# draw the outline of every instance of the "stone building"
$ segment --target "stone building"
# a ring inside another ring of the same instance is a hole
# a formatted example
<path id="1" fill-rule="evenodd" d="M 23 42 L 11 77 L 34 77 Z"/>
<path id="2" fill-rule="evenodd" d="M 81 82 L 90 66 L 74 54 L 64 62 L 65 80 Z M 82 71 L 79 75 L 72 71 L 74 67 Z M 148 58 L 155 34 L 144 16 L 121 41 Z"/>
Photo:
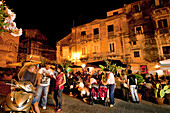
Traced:
<path id="1" fill-rule="evenodd" d="M 6 33 L 1 33 L 0 36 L 0 67 L 7 67 L 8 65 L 8 64 L 12 63 L 16 63 L 17 61 L 18 50 L 19 42 L 19 37 L 15 37 L 13 36 L 9 33 L 5 32 Z"/>
<path id="2" fill-rule="evenodd" d="M 170 58 L 170 34 L 169 30 L 170 22 L 170 4 L 169 0 L 143 0 L 125 5 L 121 8 L 110 11 L 107 12 L 107 18 L 103 19 L 97 19 L 89 23 L 83 25 L 77 26 L 72 28 L 72 32 L 61 40 L 57 42 L 56 46 L 57 50 L 56 55 L 57 53 L 57 60 L 67 59 L 72 61 L 79 65 L 90 62 L 95 62 L 103 60 L 104 58 L 108 58 L 114 60 L 119 60 L 124 63 L 131 66 L 131 69 L 135 72 L 139 71 L 142 73 L 146 73 L 149 71 L 151 74 L 154 70 L 154 66 L 163 58 Z"/>
<path id="3" fill-rule="evenodd" d="M 19 61 L 24 60 L 28 60 L 26 61 L 33 60 L 40 61 L 40 55 L 43 58 L 50 60 L 51 60 L 51 61 L 56 59 L 56 54 L 55 49 L 54 49 L 48 45 L 47 40 L 47 39 L 39 30 L 35 29 L 25 29 L 24 31 L 23 29 L 23 34 L 20 38 L 19 52 L 18 59 Z"/>

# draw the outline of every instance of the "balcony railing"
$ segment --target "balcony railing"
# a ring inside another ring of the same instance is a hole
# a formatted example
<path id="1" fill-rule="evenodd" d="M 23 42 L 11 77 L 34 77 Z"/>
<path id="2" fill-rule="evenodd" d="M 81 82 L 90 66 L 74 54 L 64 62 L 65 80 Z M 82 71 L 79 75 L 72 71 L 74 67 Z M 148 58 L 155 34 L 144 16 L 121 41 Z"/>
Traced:
<path id="1" fill-rule="evenodd" d="M 94 39 L 99 39 L 99 34 L 95 34 L 97 35 L 94 35 Z"/>
<path id="2" fill-rule="evenodd" d="M 86 35 L 82 35 L 80 41 L 86 41 L 87 40 L 87 36 Z"/>
<path id="3" fill-rule="evenodd" d="M 110 31 L 112 32 L 108 32 L 108 37 L 110 37 L 114 36 L 114 31 Z"/>
<path id="4" fill-rule="evenodd" d="M 170 54 L 164 54 L 164 58 L 166 59 L 170 59 Z"/>
<path id="5" fill-rule="evenodd" d="M 169 33 L 169 29 L 167 28 L 163 29 L 159 29 L 159 32 L 160 34 Z"/>
<path id="6" fill-rule="evenodd" d="M 157 34 L 163 34 L 170 33 L 170 29 L 168 28 L 161 28 L 157 29 L 156 33 L 157 31 Z"/>

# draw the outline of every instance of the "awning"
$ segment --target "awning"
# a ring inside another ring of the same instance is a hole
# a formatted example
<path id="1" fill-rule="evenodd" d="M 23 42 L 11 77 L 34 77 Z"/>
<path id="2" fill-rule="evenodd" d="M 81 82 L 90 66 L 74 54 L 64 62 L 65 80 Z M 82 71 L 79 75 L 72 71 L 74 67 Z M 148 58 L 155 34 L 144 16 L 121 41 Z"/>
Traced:
<path id="1" fill-rule="evenodd" d="M 82 68 L 82 67 L 77 65 L 73 65 L 68 67 L 75 68 Z"/>
<path id="2" fill-rule="evenodd" d="M 170 59 L 166 59 L 168 60 L 159 61 L 159 65 L 157 65 L 156 64 L 155 69 L 160 70 L 170 70 Z"/>
<path id="3" fill-rule="evenodd" d="M 106 63 L 103 59 L 102 61 L 92 62 L 87 63 L 86 66 L 87 68 L 88 66 L 91 67 L 99 68 L 99 65 L 103 65 L 106 66 Z M 111 61 L 112 64 L 116 64 L 117 66 L 121 66 L 125 68 L 126 66 L 127 68 L 127 65 L 122 63 L 120 60 L 113 60 L 109 59 L 107 60 Z"/>
<path id="4" fill-rule="evenodd" d="M 170 67 L 170 59 L 166 59 L 168 60 L 158 61 L 161 63 L 159 64 L 165 65 L 169 65 Z"/>
<path id="5" fill-rule="evenodd" d="M 87 62 L 86 67 L 90 67 L 99 68 L 99 66 L 95 65 L 93 65 L 88 63 Z"/>

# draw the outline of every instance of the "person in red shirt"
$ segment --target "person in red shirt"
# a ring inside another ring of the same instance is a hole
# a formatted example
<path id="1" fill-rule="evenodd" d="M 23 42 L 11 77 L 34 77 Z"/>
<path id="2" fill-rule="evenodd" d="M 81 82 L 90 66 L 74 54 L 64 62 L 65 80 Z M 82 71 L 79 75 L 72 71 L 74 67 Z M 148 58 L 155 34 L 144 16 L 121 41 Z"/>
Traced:
<path id="1" fill-rule="evenodd" d="M 60 112 L 61 111 L 62 103 L 62 94 L 64 87 L 65 82 L 66 84 L 66 78 L 62 68 L 57 68 L 58 75 L 56 77 L 56 85 L 54 89 L 54 99 L 56 103 L 56 109 L 57 111 L 55 112 Z"/>

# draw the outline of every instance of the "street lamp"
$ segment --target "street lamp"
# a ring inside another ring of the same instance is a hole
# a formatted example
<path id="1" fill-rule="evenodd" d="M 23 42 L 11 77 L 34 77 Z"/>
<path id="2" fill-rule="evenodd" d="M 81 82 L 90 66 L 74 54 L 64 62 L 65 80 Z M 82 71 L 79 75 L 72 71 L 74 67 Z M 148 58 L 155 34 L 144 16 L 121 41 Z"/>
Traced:
<path id="1" fill-rule="evenodd" d="M 73 53 L 73 59 L 78 60 L 80 58 L 80 54 L 79 53 L 75 53 L 74 55 Z"/>

